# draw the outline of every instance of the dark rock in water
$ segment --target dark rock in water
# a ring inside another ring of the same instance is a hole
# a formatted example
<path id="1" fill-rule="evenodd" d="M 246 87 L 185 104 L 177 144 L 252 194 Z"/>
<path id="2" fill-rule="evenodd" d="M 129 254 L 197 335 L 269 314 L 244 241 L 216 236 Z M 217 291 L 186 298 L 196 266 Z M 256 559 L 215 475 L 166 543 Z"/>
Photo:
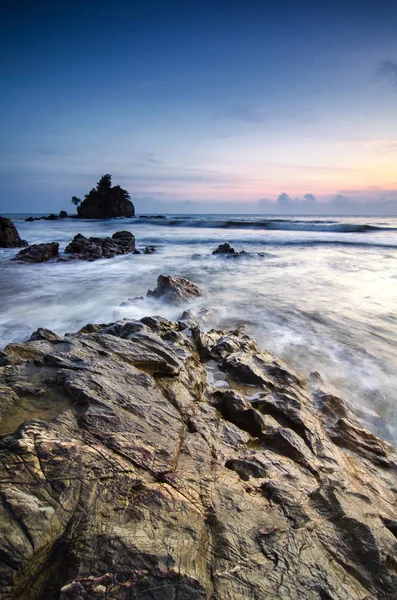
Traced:
<path id="1" fill-rule="evenodd" d="M 62 210 L 61 210 L 59 214 L 59 218 L 66 218 L 68 217 L 68 213 L 66 211 Z"/>
<path id="2" fill-rule="evenodd" d="M 70 254 L 68 259 L 93 261 L 102 258 L 110 258 L 117 255 L 130 253 L 135 251 L 135 239 L 132 233 L 125 231 L 120 231 L 113 234 L 112 238 L 101 238 L 93 237 L 87 238 L 81 234 L 77 234 L 69 245 L 65 249 L 65 253 Z"/>
<path id="3" fill-rule="evenodd" d="M 46 220 L 57 220 L 58 218 L 58 216 L 52 213 L 50 214 L 46 217 Z"/>
<path id="4" fill-rule="evenodd" d="M 144 254 L 152 254 L 156 252 L 156 247 L 152 245 L 148 245 L 150 246 L 146 246 L 143 251 Z"/>
<path id="5" fill-rule="evenodd" d="M 32 222 L 36 220 L 31 216 L 25 219 L 26 222 Z"/>
<path id="6" fill-rule="evenodd" d="M 32 245 L 25 249 L 20 251 L 17 255 L 14 260 L 26 262 L 37 263 L 44 262 L 56 257 L 59 255 L 59 244 L 56 242 L 49 242 L 51 243 L 36 244 Z"/>
<path id="7" fill-rule="evenodd" d="M 236 254 L 236 252 L 232 246 L 228 243 L 226 243 L 219 245 L 212 253 L 213 255 L 220 254 L 225 254 L 227 255 Z"/>
<path id="8" fill-rule="evenodd" d="M 180 277 L 172 278 L 174 277 L 161 275 L 157 278 L 157 286 L 155 290 L 148 290 L 147 295 L 149 297 L 160 298 L 173 304 L 179 304 L 187 302 L 198 297 L 202 296 L 202 291 L 196 284 L 184 278 Z"/>
<path id="9" fill-rule="evenodd" d="M 124 600 L 139 598 L 147 600 L 264 600 L 396 600 L 396 551 L 397 449 L 363 429 L 348 410 L 344 410 L 343 425 L 334 420 L 334 400 L 326 412 L 308 393 L 300 377 L 243 332 L 180 330 L 179 325 L 159 316 L 141 320 L 89 326 L 61 338 L 42 328 L 30 342 L 9 345 L 0 356 L 0 428 L 0 588 L 5 599 Z M 206 373 L 210 366 L 227 372 L 228 389 L 219 391 L 210 384 Z"/>
<path id="10" fill-rule="evenodd" d="M 11 219 L 5 218 L 0 216 L 0 247 L 5 248 L 22 247 L 28 245 L 27 241 L 21 239 L 15 226 Z"/>
<path id="11" fill-rule="evenodd" d="M 238 253 L 229 243 L 225 243 L 218 246 L 212 253 L 212 255 L 220 255 L 224 256 L 228 258 L 251 257 L 273 257 L 274 255 L 267 253 L 262 252 L 258 252 L 253 253 L 242 250 Z"/>

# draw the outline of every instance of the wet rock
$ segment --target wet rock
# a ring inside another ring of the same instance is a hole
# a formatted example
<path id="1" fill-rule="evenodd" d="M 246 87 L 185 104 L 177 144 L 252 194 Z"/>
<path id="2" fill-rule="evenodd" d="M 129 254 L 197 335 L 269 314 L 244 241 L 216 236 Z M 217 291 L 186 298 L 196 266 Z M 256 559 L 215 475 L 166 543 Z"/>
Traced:
<path id="1" fill-rule="evenodd" d="M 260 436 L 265 425 L 261 414 L 250 406 L 246 400 L 239 394 L 232 390 L 228 391 L 216 391 L 213 396 L 215 406 L 221 413 L 224 418 L 233 423 L 254 437 Z"/>
<path id="2" fill-rule="evenodd" d="M 223 256 L 227 258 L 252 257 L 272 257 L 275 256 L 269 253 L 261 252 L 249 252 L 242 250 L 238 252 L 228 243 L 223 243 L 218 246 L 212 253 L 212 255 L 218 255 Z M 199 255 L 193 255 L 196 256 L 201 256 Z"/>
<path id="3" fill-rule="evenodd" d="M 38 263 L 45 262 L 54 258 L 59 255 L 59 244 L 56 242 L 49 242 L 51 243 L 36 244 L 32 245 L 25 249 L 20 251 L 15 258 L 15 260 L 26 262 L 34 263 Z"/>
<path id="4" fill-rule="evenodd" d="M 33 222 L 35 219 L 31 216 L 27 218 L 24 220 L 27 222 Z"/>
<path id="5" fill-rule="evenodd" d="M 218 246 L 212 253 L 213 255 L 220 254 L 228 255 L 232 255 L 236 254 L 236 252 L 232 246 L 228 243 L 223 243 Z"/>
<path id="6" fill-rule="evenodd" d="M 62 210 L 61 210 L 59 214 L 59 218 L 64 219 L 62 218 L 66 218 L 68 217 L 68 213 L 66 211 Z"/>
<path id="7" fill-rule="evenodd" d="M 152 254 L 156 252 L 156 247 L 152 245 L 148 245 L 150 246 L 146 246 L 143 251 L 144 254 Z"/>
<path id="8" fill-rule="evenodd" d="M 153 290 L 148 290 L 147 297 L 160 298 L 172 304 L 181 304 L 202 296 L 202 290 L 194 283 L 182 277 L 175 277 L 160 275 L 157 280 L 157 287 Z"/>
<path id="9" fill-rule="evenodd" d="M 5 218 L 0 216 L 0 248 L 5 248 L 22 247 L 28 245 L 27 241 L 21 239 L 15 226 L 11 219 Z"/>
<path id="10" fill-rule="evenodd" d="M 45 328 L 39 328 L 30 336 L 29 341 L 45 340 L 52 341 L 60 341 L 62 338 L 57 334 Z"/>
<path id="11" fill-rule="evenodd" d="M 65 249 L 65 253 L 71 255 L 66 258 L 72 260 L 85 260 L 92 261 L 101 258 L 111 258 L 117 255 L 131 253 L 135 251 L 135 239 L 132 233 L 125 231 L 120 231 L 113 234 L 112 238 L 101 238 L 93 237 L 87 238 L 81 234 L 77 234 L 69 245 Z"/>
<path id="12" fill-rule="evenodd" d="M 11 344 L 1 353 L 0 382 L 0 587 L 5 599 L 124 600 L 128 598 L 198 600 L 238 600 L 270 598 L 276 600 L 355 600 L 396 599 L 397 473 L 395 448 L 361 427 L 347 406 L 332 397 L 312 398 L 298 375 L 241 331 L 201 331 L 196 322 L 182 331 L 179 323 L 153 316 L 141 320 L 86 326 L 77 333 L 61 337 L 45 329 L 38 330 L 26 344 Z M 216 391 L 206 376 L 210 364 L 225 372 L 230 388 Z M 29 409 L 34 402 L 38 412 L 33 419 Z"/>

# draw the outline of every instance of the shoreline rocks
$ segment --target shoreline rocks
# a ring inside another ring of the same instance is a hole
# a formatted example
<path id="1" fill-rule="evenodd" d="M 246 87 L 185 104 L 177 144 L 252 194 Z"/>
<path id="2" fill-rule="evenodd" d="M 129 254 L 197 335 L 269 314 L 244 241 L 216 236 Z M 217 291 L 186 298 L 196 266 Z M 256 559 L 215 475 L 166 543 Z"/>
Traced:
<path id="1" fill-rule="evenodd" d="M 257 252 L 253 253 L 242 250 L 238 252 L 228 243 L 223 243 L 218 246 L 211 254 L 217 256 L 222 256 L 226 258 L 253 257 L 254 256 L 262 257 L 269 256 L 274 256 L 263 252 Z"/>
<path id="2" fill-rule="evenodd" d="M 191 600 L 227 599 L 318 600 L 396 600 L 396 555 L 397 449 L 364 429 L 341 400 L 329 394 L 313 397 L 308 391 L 305 380 L 242 331 L 203 331 L 193 322 L 172 322 L 157 316 L 136 321 L 123 321 L 107 325 L 89 325 L 78 332 L 61 337 L 43 329 L 33 334 L 30 342 L 6 346 L 0 371 L 0 586 L 6 599 L 111 600 L 185 598 Z M 33 402 L 36 415 L 26 420 Z"/>
<path id="3" fill-rule="evenodd" d="M 181 277 L 175 277 L 160 275 L 157 279 L 157 285 L 155 289 L 147 291 L 146 297 L 158 299 L 171 304 L 180 305 L 195 299 L 203 295 L 202 290 L 195 284 L 189 280 Z M 145 300 L 144 296 L 129 298 L 121 303 L 119 307 L 125 307 L 130 306 Z"/>
<path id="4" fill-rule="evenodd" d="M 21 239 L 17 230 L 14 224 L 11 219 L 6 218 L 0 216 L 0 248 L 11 248 L 27 246 L 29 242 Z"/>
<path id="5" fill-rule="evenodd" d="M 48 220 L 52 221 L 60 219 L 68 218 L 68 214 L 65 210 L 61 210 L 58 216 L 52 213 L 47 216 L 45 216 L 35 217 L 31 216 L 25 219 L 26 222 L 31 222 L 43 220 Z"/>
<path id="6" fill-rule="evenodd" d="M 111 258 L 117 255 L 125 254 L 133 252 L 137 252 L 135 245 L 135 238 L 132 233 L 125 231 L 118 231 L 110 237 L 104 238 L 93 237 L 87 238 L 81 234 L 77 234 L 72 241 L 65 249 L 65 253 L 70 255 L 65 260 L 86 260 L 91 261 L 103 258 Z"/>
<path id="7" fill-rule="evenodd" d="M 24 262 L 35 263 L 45 262 L 59 256 L 59 243 L 55 242 L 49 242 L 51 243 L 36 244 L 30 245 L 25 249 L 20 251 L 14 259 L 15 260 Z"/>

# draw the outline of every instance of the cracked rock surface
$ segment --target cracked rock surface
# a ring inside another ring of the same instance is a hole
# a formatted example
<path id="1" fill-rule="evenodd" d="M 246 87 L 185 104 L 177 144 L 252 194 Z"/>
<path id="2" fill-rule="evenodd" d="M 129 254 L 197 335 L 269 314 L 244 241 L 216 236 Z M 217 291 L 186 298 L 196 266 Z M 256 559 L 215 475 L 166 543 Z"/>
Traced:
<path id="1" fill-rule="evenodd" d="M 107 325 L 88 325 L 79 332 L 61 337 L 45 329 L 38 330 L 27 343 L 9 345 L 0 356 L 0 591 L 3 600 L 245 600 L 249 599 L 390 600 L 397 598 L 397 510 L 397 458 L 395 448 L 363 428 L 342 400 L 319 390 L 314 398 L 306 389 L 306 381 L 241 331 L 201 331 L 193 320 L 171 322 L 157 316 Z"/>

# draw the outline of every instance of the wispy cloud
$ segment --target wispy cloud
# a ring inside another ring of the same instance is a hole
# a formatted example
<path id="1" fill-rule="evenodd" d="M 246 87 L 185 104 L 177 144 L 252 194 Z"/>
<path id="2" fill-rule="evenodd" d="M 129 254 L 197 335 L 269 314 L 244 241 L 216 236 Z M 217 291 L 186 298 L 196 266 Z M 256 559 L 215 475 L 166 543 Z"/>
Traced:
<path id="1" fill-rule="evenodd" d="M 225 110 L 225 114 L 226 118 L 233 119 L 245 122 L 252 123 L 261 123 L 269 118 L 269 114 L 267 110 L 256 106 L 244 105 L 237 105 L 228 108 Z"/>
<path id="2" fill-rule="evenodd" d="M 366 149 L 373 149 L 380 152 L 382 154 L 392 153 L 397 152 L 397 139 L 380 139 L 378 140 L 372 140 L 367 142 L 362 146 Z"/>
<path id="3" fill-rule="evenodd" d="M 142 156 L 142 160 L 145 162 L 157 164 L 159 164 L 163 163 L 163 161 L 159 159 L 152 153 L 147 153 Z"/>
<path id="4" fill-rule="evenodd" d="M 397 62 L 389 60 L 382 60 L 379 64 L 377 69 L 377 73 L 378 77 L 385 81 L 397 89 Z"/>
<path id="5" fill-rule="evenodd" d="M 225 107 L 220 117 L 224 119 L 239 121 L 245 123 L 258 124 L 276 120 L 283 121 L 297 121 L 305 123 L 309 123 L 313 121 L 312 113 L 309 107 L 292 102 L 289 102 L 276 105 L 265 105 L 265 106 L 246 104 L 238 104 Z"/>

